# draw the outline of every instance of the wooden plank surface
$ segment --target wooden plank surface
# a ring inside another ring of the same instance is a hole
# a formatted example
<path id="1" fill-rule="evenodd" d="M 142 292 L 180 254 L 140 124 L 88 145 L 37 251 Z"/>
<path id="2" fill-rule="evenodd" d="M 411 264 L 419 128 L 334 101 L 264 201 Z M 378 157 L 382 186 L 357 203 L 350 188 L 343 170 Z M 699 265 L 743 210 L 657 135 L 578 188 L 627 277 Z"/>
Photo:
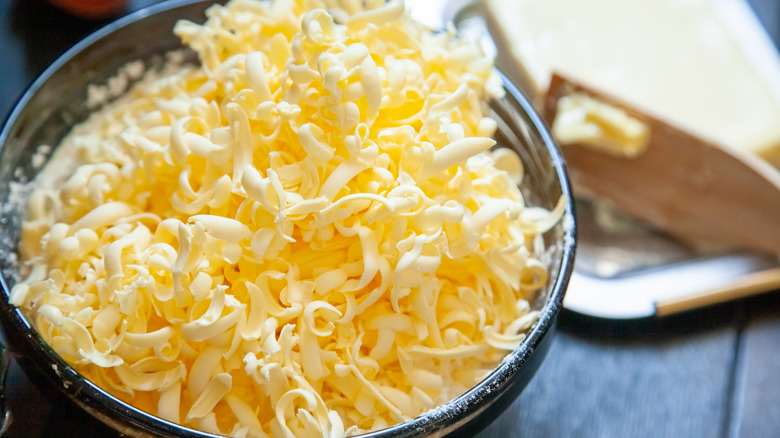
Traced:
<path id="1" fill-rule="evenodd" d="M 751 301 L 748 305 L 748 321 L 741 335 L 735 372 L 735 390 L 733 402 L 733 421 L 729 433 L 730 438 L 767 438 L 780 436 L 780 291 L 761 301 Z"/>
<path id="2" fill-rule="evenodd" d="M 618 323 L 589 319 L 568 313 L 560 320 L 562 325 L 548 358 L 537 375 L 515 404 L 479 437 L 549 437 L 660 437 L 681 436 L 722 437 L 729 406 L 732 367 L 740 317 L 740 310 L 732 305 L 668 319 Z"/>

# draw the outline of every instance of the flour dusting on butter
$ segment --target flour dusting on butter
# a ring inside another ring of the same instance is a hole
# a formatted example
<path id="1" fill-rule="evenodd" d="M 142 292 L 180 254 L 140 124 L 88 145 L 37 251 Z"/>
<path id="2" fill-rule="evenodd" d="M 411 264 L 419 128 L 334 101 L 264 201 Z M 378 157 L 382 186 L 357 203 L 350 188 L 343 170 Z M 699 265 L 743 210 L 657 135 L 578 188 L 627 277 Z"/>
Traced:
<path id="1" fill-rule="evenodd" d="M 517 185 L 524 172 L 516 155 L 491 151 L 496 122 L 487 116 L 487 101 L 503 92 L 492 64 L 475 45 L 456 39 L 452 32 L 433 32 L 408 19 L 401 1 L 235 1 L 209 8 L 205 25 L 180 21 L 173 31 L 198 54 L 202 64 L 144 77 L 121 98 L 103 107 L 68 135 L 38 179 L 29 199 L 20 248 L 25 278 L 12 289 L 10 301 L 23 309 L 49 344 L 80 372 L 118 398 L 165 419 L 205 431 L 241 437 L 345 437 L 397 424 L 441 405 L 481 381 L 523 338 L 538 316 L 528 302 L 546 282 L 549 273 L 534 249 L 539 236 L 561 219 L 563 203 L 553 212 L 526 206 Z"/>

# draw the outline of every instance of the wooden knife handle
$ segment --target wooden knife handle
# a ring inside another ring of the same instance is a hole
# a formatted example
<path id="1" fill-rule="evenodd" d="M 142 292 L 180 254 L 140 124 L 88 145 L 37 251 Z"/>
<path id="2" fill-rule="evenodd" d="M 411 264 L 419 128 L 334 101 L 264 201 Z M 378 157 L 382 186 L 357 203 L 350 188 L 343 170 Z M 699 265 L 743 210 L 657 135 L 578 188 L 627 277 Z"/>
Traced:
<path id="1" fill-rule="evenodd" d="M 727 284 L 690 294 L 655 302 L 655 313 L 658 317 L 677 313 L 697 308 L 755 295 L 774 290 L 780 289 L 780 267 L 778 267 L 745 275 Z"/>

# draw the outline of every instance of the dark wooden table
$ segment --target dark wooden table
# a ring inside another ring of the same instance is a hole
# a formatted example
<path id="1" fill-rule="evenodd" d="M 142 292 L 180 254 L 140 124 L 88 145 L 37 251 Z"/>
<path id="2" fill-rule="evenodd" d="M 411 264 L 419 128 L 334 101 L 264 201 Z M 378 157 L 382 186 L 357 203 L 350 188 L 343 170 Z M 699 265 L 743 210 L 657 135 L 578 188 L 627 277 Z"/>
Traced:
<path id="1" fill-rule="evenodd" d="M 548 358 L 535 378 L 513 406 L 496 420 L 480 437 L 709 437 L 728 438 L 780 437 L 780 293 L 769 294 L 664 319 L 651 319 L 620 322 L 591 318 L 564 311 L 560 319 L 560 326 Z M 8 113 L 27 85 L 60 54 L 90 32 L 107 23 L 81 20 L 60 13 L 41 0 L 0 0 L 0 118 Z M 107 436 L 108 430 L 87 415 L 53 402 L 53 395 L 39 392 L 17 367 L 13 365 L 7 390 L 8 404 L 14 415 L 14 423 L 7 436 L 51 437 L 72 436 Z M 748 0 L 776 43 L 780 42 L 780 0 Z M 153 0 L 131 0 L 128 11 L 157 2 Z"/>

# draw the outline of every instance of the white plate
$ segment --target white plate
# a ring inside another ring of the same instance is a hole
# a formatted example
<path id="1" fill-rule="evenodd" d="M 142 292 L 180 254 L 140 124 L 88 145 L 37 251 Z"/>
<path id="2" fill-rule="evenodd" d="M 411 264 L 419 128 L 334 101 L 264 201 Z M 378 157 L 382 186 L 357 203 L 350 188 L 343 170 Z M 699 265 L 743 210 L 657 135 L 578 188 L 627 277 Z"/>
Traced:
<path id="1" fill-rule="evenodd" d="M 576 312 L 604 318 L 623 319 L 649 317 L 656 314 L 656 304 L 669 299 L 685 297 L 726 285 L 739 282 L 745 275 L 777 267 L 778 261 L 749 254 L 726 254 L 703 256 L 661 233 L 655 232 L 599 205 L 585 201 L 579 201 L 577 207 L 579 239 L 575 267 L 564 302 L 565 307 Z"/>

